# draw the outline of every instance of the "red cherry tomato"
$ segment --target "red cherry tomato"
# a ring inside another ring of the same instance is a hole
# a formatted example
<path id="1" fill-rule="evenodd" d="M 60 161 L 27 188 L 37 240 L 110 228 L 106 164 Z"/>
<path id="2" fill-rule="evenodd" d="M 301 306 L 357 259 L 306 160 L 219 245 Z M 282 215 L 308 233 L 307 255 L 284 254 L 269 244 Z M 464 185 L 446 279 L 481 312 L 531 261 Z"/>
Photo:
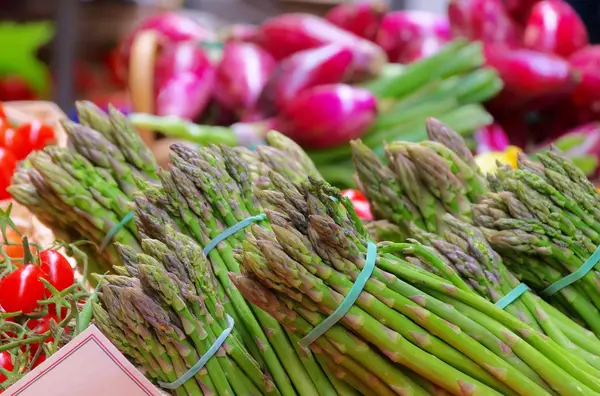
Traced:
<path id="1" fill-rule="evenodd" d="M 25 159 L 30 152 L 40 150 L 50 143 L 54 141 L 54 132 L 53 128 L 40 122 L 34 121 L 15 128 L 8 128 L 0 132 L 0 146 L 10 150 L 15 156 L 17 160 Z"/>
<path id="2" fill-rule="evenodd" d="M 342 190 L 341 193 L 342 195 L 350 199 L 354 206 L 356 212 L 359 218 L 363 220 L 373 220 L 373 216 L 370 209 L 370 205 L 368 201 L 364 195 L 360 191 L 352 189 Z"/>
<path id="3" fill-rule="evenodd" d="M 39 150 L 43 148 L 50 143 L 52 143 L 55 139 L 54 129 L 48 125 L 35 121 L 28 124 L 21 125 L 18 129 L 19 133 L 25 134 L 28 138 L 28 143 L 32 150 Z"/>
<path id="4" fill-rule="evenodd" d="M 1 367 L 11 373 L 14 368 L 14 366 L 12 362 L 12 357 L 10 353 L 6 351 L 2 351 L 4 352 L 0 352 L 0 367 Z M 0 373 L 0 383 L 6 381 L 7 377 L 1 372 Z"/>
<path id="5" fill-rule="evenodd" d="M 51 313 L 41 318 L 32 319 L 27 322 L 27 327 L 31 330 L 33 334 L 38 335 L 43 335 L 51 330 L 51 321 L 58 325 L 59 321 L 55 314 Z M 30 353 L 32 357 L 34 356 L 40 346 L 37 342 L 30 345 Z M 45 360 L 45 354 L 42 352 L 36 361 L 34 367 L 39 364 Z M 52 336 L 48 336 L 44 341 L 44 343 L 50 343 L 54 342 L 54 338 Z M 65 328 L 65 332 L 69 334 L 68 328 Z M 44 359 L 40 360 L 40 356 L 44 356 Z M 26 350 L 23 347 L 22 350 Z"/>
<path id="6" fill-rule="evenodd" d="M 40 253 L 39 257 L 41 262 L 40 267 L 41 271 L 46 275 L 46 278 L 59 292 L 74 284 L 74 272 L 70 264 L 64 256 L 55 250 L 45 250 Z M 47 296 L 51 295 L 50 291 L 47 291 Z"/>
<path id="7" fill-rule="evenodd" d="M 0 100 L 0 119 L 2 119 L 6 120 L 7 118 L 7 117 L 4 110 L 4 106 L 2 102 Z"/>
<path id="8" fill-rule="evenodd" d="M 0 200 L 10 199 L 10 194 L 5 190 L 9 186 L 13 174 L 16 167 L 16 160 L 13 154 L 9 151 L 1 147 L 0 148 Z"/>
<path id="9" fill-rule="evenodd" d="M 34 363 L 32 364 L 32 368 L 34 368 L 38 366 L 46 360 L 46 355 L 42 351 Z"/>
<path id="10" fill-rule="evenodd" d="M 22 240 L 20 235 L 16 231 L 11 228 L 7 228 L 6 230 L 7 242 L 10 244 L 4 244 L 4 238 L 0 234 L 0 245 L 2 246 L 2 250 L 11 258 L 16 259 L 22 259 L 24 255 L 24 249 L 22 245 Z M 20 262 L 16 261 L 12 264 L 18 265 Z"/>
<path id="11" fill-rule="evenodd" d="M 30 264 L 13 271 L 0 281 L 0 306 L 7 312 L 12 312 L 21 311 L 24 313 L 29 313 L 35 310 L 38 306 L 38 301 L 43 299 L 45 294 L 46 288 L 39 278 L 44 277 L 44 273 L 34 265 Z"/>

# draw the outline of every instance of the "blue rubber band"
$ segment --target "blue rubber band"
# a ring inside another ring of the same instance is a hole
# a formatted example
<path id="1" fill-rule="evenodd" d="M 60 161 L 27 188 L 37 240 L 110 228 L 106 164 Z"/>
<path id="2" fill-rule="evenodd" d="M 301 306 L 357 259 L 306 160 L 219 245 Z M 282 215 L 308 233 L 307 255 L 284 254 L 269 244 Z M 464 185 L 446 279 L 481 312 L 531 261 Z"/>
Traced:
<path id="1" fill-rule="evenodd" d="M 103 239 L 99 248 L 99 252 L 103 252 L 117 232 L 122 228 L 130 221 L 134 218 L 134 212 L 129 212 L 121 221 L 113 226 L 108 232 Z"/>
<path id="2" fill-rule="evenodd" d="M 230 236 L 245 228 L 251 224 L 260 221 L 264 220 L 267 218 L 265 214 L 261 214 L 249 217 L 239 222 L 233 226 L 227 229 L 213 239 L 204 247 L 203 252 L 206 256 L 221 242 L 228 238 Z"/>
<path id="3" fill-rule="evenodd" d="M 371 276 L 375 266 L 377 254 L 377 246 L 369 240 L 368 244 L 365 265 L 353 285 L 349 292 L 335 311 L 318 325 L 308 334 L 299 341 L 300 345 L 307 347 L 320 337 L 345 316 L 362 292 L 367 282 Z"/>
<path id="4" fill-rule="evenodd" d="M 520 283 L 507 294 L 494 304 L 501 309 L 505 308 L 519 298 L 523 294 L 530 289 L 526 284 Z"/>
<path id="5" fill-rule="evenodd" d="M 548 297 L 553 295 L 562 289 L 581 279 L 583 277 L 597 264 L 600 259 L 600 245 L 596 250 L 580 268 L 568 275 L 552 284 L 540 293 L 544 297 Z"/>
<path id="6" fill-rule="evenodd" d="M 234 321 L 231 316 L 227 315 L 228 326 L 219 336 L 208 350 L 201 358 L 198 362 L 179 378 L 175 381 L 170 383 L 160 382 L 157 383 L 163 388 L 172 390 L 178 388 L 190 379 L 203 368 L 208 361 L 212 358 L 233 330 L 234 325 Z"/>

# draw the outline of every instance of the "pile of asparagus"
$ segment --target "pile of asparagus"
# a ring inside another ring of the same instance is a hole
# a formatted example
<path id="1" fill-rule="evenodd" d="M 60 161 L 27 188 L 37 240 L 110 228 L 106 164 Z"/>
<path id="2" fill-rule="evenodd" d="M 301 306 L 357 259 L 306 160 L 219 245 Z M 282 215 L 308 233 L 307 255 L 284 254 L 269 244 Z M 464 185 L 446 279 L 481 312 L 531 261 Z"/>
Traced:
<path id="1" fill-rule="evenodd" d="M 391 395 L 396 394 L 426 395 L 439 393 L 441 389 L 456 395 L 503 395 L 594 394 L 600 392 L 599 371 L 535 329 L 476 294 L 442 258 L 422 244 L 379 244 L 375 269 L 355 304 L 341 320 L 310 345 L 311 350 L 337 369 L 338 373 L 363 394 Z M 242 274 L 230 273 L 231 279 L 246 298 L 269 313 L 299 337 L 304 337 L 334 311 L 349 292 L 366 262 L 368 236 L 349 203 L 338 192 L 321 181 L 294 185 L 283 180 L 274 181 L 275 188 L 260 193 L 270 225 L 254 224 L 248 228 L 246 238 L 236 255 L 243 268 Z M 415 260 L 437 269 L 447 276 L 441 277 L 414 265 Z"/>
<path id="2" fill-rule="evenodd" d="M 122 262 L 112 242 L 117 242 L 140 250 L 134 222 L 126 222 L 121 228 L 116 225 L 127 218 L 134 193 L 140 180 L 158 183 L 156 172 L 157 165 L 151 152 L 122 113 L 110 106 L 109 116 L 90 102 L 78 102 L 77 107 L 80 124 L 64 120 L 63 125 L 69 137 L 69 147 L 50 146 L 41 151 L 32 153 L 27 159 L 19 164 L 8 190 L 16 201 L 24 205 L 54 232 L 56 237 L 71 242 L 85 240 L 93 243 L 79 246 L 88 255 L 89 273 L 110 271 L 111 267 Z"/>
<path id="3" fill-rule="evenodd" d="M 600 243 L 600 196 L 582 172 L 571 162 L 554 150 L 537 155 L 538 162 L 534 162 L 522 155 L 518 162 L 518 169 L 500 168 L 496 176 L 490 176 L 490 186 L 493 191 L 485 196 L 473 209 L 474 221 L 483 231 L 494 248 L 503 255 L 504 260 L 519 277 L 530 286 L 541 291 L 555 282 L 576 271 L 592 256 Z M 600 266 L 595 263 L 585 276 L 554 294 L 551 299 L 559 309 L 586 324 L 596 335 L 600 336 Z"/>
<path id="4" fill-rule="evenodd" d="M 142 240 L 143 253 L 137 253 L 127 246 L 119 245 L 124 266 L 118 268 L 119 275 L 108 275 L 100 279 L 99 297 L 102 304 L 94 303 L 93 308 L 95 323 L 122 352 L 144 369 L 151 379 L 169 384 L 174 383 L 196 364 L 215 342 L 218 336 L 231 325 L 226 316 L 223 302 L 215 292 L 215 280 L 200 247 L 187 237 L 171 229 L 165 239 L 167 244 L 154 239 Z M 249 354 L 240 337 L 238 325 L 203 368 L 173 390 L 175 395 L 262 395 L 281 395 L 269 376 L 263 372 L 257 361 Z"/>
<path id="5" fill-rule="evenodd" d="M 240 273 L 239 265 L 234 258 L 234 250 L 242 245 L 245 233 L 241 230 L 220 242 L 211 250 L 207 250 L 212 241 L 229 228 L 250 217 L 259 215 L 264 211 L 256 198 L 256 192 L 271 185 L 269 174 L 276 174 L 283 179 L 297 178 L 304 174 L 303 178 L 316 171 L 300 149 L 281 135 L 273 133 L 268 136 L 271 145 L 254 152 L 239 148 L 210 146 L 196 151 L 181 145 L 172 145 L 171 164 L 168 170 L 159 171 L 160 186 L 147 182 L 134 197 L 135 221 L 142 247 L 146 249 L 147 241 L 167 246 L 172 255 L 190 254 L 186 250 L 194 251 L 194 266 L 201 265 L 203 269 L 185 274 L 193 283 L 206 283 L 209 279 L 206 274 L 213 273 L 212 292 L 196 290 L 202 301 L 208 297 L 221 302 L 222 310 L 234 320 L 236 333 L 251 355 L 265 370 L 281 395 L 327 395 L 346 394 L 348 387 L 318 362 L 309 350 L 300 347 L 294 334 L 286 332 L 278 322 L 262 310 L 248 303 L 231 283 L 227 272 Z M 145 276 L 131 259 L 124 263 L 128 274 L 139 278 L 143 287 Z M 165 266 L 171 277 L 180 278 L 181 270 Z M 119 312 L 103 299 L 107 312 Z M 256 221 L 261 222 L 260 217 L 254 217 Z M 246 394 L 236 390 L 235 394 Z"/>
<path id="6" fill-rule="evenodd" d="M 562 290 L 558 296 L 565 304 L 551 305 L 532 292 L 527 291 L 506 305 L 502 299 L 523 282 L 539 291 L 569 273 L 567 269 L 559 273 L 550 265 L 540 265 L 538 256 L 547 254 L 542 250 L 536 249 L 526 241 L 545 232 L 552 232 L 552 228 L 536 218 L 528 208 L 535 206 L 543 210 L 559 224 L 568 221 L 569 215 L 564 212 L 556 211 L 554 202 L 562 195 L 521 170 L 514 171 L 504 168 L 490 184 L 497 193 L 488 193 L 488 184 L 476 166 L 471 154 L 458 135 L 436 120 L 428 120 L 427 127 L 431 141 L 418 143 L 393 142 L 386 147 L 387 164 L 383 163 L 372 151 L 359 142 L 353 142 L 354 156 L 358 179 L 377 216 L 394 224 L 403 237 L 415 239 L 442 257 L 445 266 L 438 269 L 415 259 L 412 263 L 451 281 L 458 275 L 471 290 L 490 301 L 505 306 L 505 310 L 536 330 L 541 332 L 599 370 L 600 340 L 592 333 L 578 323 L 580 318 L 595 331 L 594 323 L 600 318 L 591 298 L 568 288 Z M 590 241 L 585 252 L 579 249 L 580 259 L 569 266 L 570 271 L 577 269 L 596 248 Z M 589 183 L 578 169 L 570 163 L 569 171 L 580 176 L 581 182 Z M 523 158 L 520 163 L 540 170 L 542 165 Z M 544 162 L 558 154 L 549 153 L 538 156 Z M 560 251 L 570 258 L 569 247 L 562 244 Z M 509 180 L 510 187 L 503 188 L 501 180 Z M 577 305 L 575 322 L 570 312 Z M 560 229 L 551 234 L 560 236 Z"/>

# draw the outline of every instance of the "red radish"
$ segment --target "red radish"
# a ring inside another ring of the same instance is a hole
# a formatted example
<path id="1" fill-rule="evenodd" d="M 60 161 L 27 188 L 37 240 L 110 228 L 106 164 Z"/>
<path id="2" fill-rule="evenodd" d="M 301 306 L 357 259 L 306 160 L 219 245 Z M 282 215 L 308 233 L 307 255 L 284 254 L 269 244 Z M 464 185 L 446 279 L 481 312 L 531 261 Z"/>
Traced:
<path id="1" fill-rule="evenodd" d="M 588 37 L 586 28 L 583 22 L 575 10 L 568 4 L 562 1 L 552 0 L 545 0 L 538 3 L 533 7 L 528 20 L 524 35 L 524 43 L 526 47 L 545 52 L 553 53 L 565 57 L 569 56 L 574 52 L 588 44 Z"/>
<path id="2" fill-rule="evenodd" d="M 499 73 L 504 83 L 503 91 L 525 98 L 544 97 L 549 96 L 570 94 L 578 82 L 578 74 L 574 71 L 566 60 L 554 55 L 526 49 L 511 50 L 501 45 L 486 45 L 485 54 L 488 65 L 494 67 Z"/>
<path id="3" fill-rule="evenodd" d="M 450 21 L 452 34 L 456 37 L 465 37 L 472 40 L 480 40 L 487 43 L 503 43 L 512 47 L 518 46 L 520 39 L 520 33 L 518 27 L 508 14 L 501 0 L 450 0 L 448 7 L 448 16 Z"/>
<path id="4" fill-rule="evenodd" d="M 359 3 L 347 3 L 339 4 L 328 12 L 325 17 L 328 21 L 339 27 L 369 40 L 374 41 L 376 36 L 383 16 L 388 10 L 387 2 L 380 0 L 372 0 L 374 1 Z"/>
<path id="5" fill-rule="evenodd" d="M 155 69 L 156 99 L 156 115 L 172 115 L 191 120 L 195 119 L 202 114 L 210 99 L 214 86 L 215 69 L 205 51 L 196 43 L 189 42 L 170 45 L 161 52 L 158 58 Z"/>
<path id="6" fill-rule="evenodd" d="M 575 89 L 572 95 L 573 101 L 576 105 L 590 107 L 600 113 L 600 45 L 593 45 L 584 48 L 572 54 L 569 60 L 571 65 L 581 73 L 581 81 Z"/>
<path id="7" fill-rule="evenodd" d="M 445 16 L 423 11 L 398 11 L 389 13 L 383 18 L 379 32 L 378 32 L 376 41 L 386 52 L 390 61 L 397 61 L 404 51 L 407 46 L 415 40 L 419 40 L 425 37 L 433 36 L 438 37 L 442 40 L 450 40 L 450 30 L 448 18 Z"/>
<path id="8" fill-rule="evenodd" d="M 129 63 L 130 50 L 134 40 L 141 31 L 151 30 L 160 34 L 164 43 L 172 43 L 188 41 L 200 42 L 205 41 L 213 41 L 215 37 L 214 33 L 193 19 L 183 15 L 175 13 L 162 13 L 148 18 L 144 20 L 131 32 L 127 35 L 119 45 L 120 61 L 118 74 L 121 79 L 125 78 Z"/>
<path id="9" fill-rule="evenodd" d="M 516 21 L 520 24 L 524 26 L 534 5 L 541 0 L 503 0 L 504 5 L 512 19 Z"/>
<path id="10" fill-rule="evenodd" d="M 228 28 L 225 34 L 224 40 L 225 42 L 236 41 L 247 42 L 251 42 L 255 40 L 258 29 L 255 25 L 245 24 L 234 24 Z"/>
<path id="11" fill-rule="evenodd" d="M 282 61 L 267 83 L 261 95 L 259 106 L 265 114 L 272 115 L 282 108 L 305 89 L 316 86 L 343 82 L 348 79 L 352 71 L 353 54 L 348 48 L 334 44 L 298 52 Z"/>
<path id="12" fill-rule="evenodd" d="M 231 42 L 225 45 L 222 58 L 216 70 L 215 89 L 215 98 L 220 105 L 235 112 L 239 115 L 247 111 L 251 111 L 255 108 L 256 102 L 267 80 L 275 67 L 275 62 L 271 55 L 257 45 L 251 43 Z"/>
<path id="13" fill-rule="evenodd" d="M 477 130 L 474 134 L 474 137 L 477 143 L 476 152 L 478 154 L 490 152 L 502 152 L 510 145 L 509 140 L 507 135 L 503 128 L 499 124 L 495 123 Z"/>
<path id="14" fill-rule="evenodd" d="M 376 75 L 380 72 L 386 60 L 385 54 L 379 46 L 342 29 L 319 17 L 307 14 L 297 13 L 291 13 L 277 16 L 268 20 L 261 26 L 257 35 L 257 41 L 279 61 L 299 51 L 320 47 L 329 44 L 338 44 L 348 48 L 353 54 L 353 61 L 356 78 L 365 78 Z"/>
<path id="15" fill-rule="evenodd" d="M 304 147 L 317 148 L 326 148 L 346 143 L 361 136 L 373 122 L 377 115 L 377 105 L 375 97 L 367 90 L 343 84 L 332 84 L 319 86 L 305 90 L 283 110 L 277 120 L 278 129 Z"/>
<path id="16" fill-rule="evenodd" d="M 392 61 L 405 64 L 411 63 L 431 56 L 438 52 L 449 40 L 434 36 L 430 36 L 415 40 L 414 40 L 407 45 L 402 53 L 396 58 L 391 58 Z"/>

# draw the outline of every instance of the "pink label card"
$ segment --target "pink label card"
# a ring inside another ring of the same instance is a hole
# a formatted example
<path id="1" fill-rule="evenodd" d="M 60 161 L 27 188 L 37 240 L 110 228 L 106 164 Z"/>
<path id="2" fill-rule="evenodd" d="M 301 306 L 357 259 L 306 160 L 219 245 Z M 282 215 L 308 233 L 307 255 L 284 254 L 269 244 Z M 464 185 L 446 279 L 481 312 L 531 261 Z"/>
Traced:
<path id="1" fill-rule="evenodd" d="M 165 394 L 159 390 L 132 364 L 126 358 L 95 326 L 91 326 L 3 393 L 3 396 L 37 396 L 41 395 L 52 396 L 115 396 L 119 395 L 136 396 L 160 396 Z"/>

